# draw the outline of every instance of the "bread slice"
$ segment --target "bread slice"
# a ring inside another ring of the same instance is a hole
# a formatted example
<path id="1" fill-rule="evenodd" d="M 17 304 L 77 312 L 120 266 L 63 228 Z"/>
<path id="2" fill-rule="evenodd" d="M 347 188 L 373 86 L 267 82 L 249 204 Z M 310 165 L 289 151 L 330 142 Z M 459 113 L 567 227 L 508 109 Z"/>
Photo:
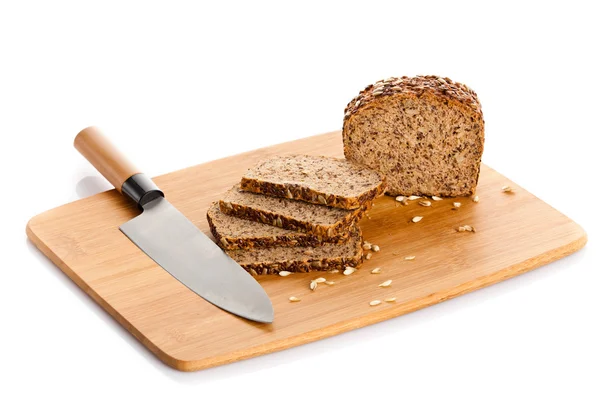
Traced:
<path id="1" fill-rule="evenodd" d="M 348 242 L 341 244 L 326 244 L 316 247 L 279 247 L 257 248 L 246 250 L 226 250 L 227 254 L 253 275 L 259 275 L 276 274 L 281 271 L 300 272 L 323 271 L 348 267 L 359 268 L 362 262 L 362 233 L 358 227 L 352 226 Z"/>
<path id="2" fill-rule="evenodd" d="M 318 236 L 332 238 L 343 234 L 350 226 L 363 215 L 363 208 L 352 210 L 347 210 L 312 204 L 300 201 L 283 198 L 274 197 L 243 191 L 237 185 L 224 194 L 220 202 L 220 209 L 223 213 L 241 218 L 272 225 L 281 228 L 313 234 Z"/>
<path id="3" fill-rule="evenodd" d="M 411 78 L 391 78 L 369 86 L 347 105 L 343 128 L 344 153 L 347 159 L 376 169 L 386 175 L 388 188 L 387 192 L 392 195 L 463 196 L 471 195 L 475 190 L 478 180 L 484 143 L 484 122 L 480 103 L 475 92 L 463 84 L 435 76 L 419 76 Z"/>
<path id="4" fill-rule="evenodd" d="M 282 247 L 311 246 L 319 246 L 325 243 L 341 243 L 348 240 L 348 235 L 347 233 L 329 238 L 283 229 L 278 227 L 248 220 L 221 213 L 218 202 L 212 204 L 207 213 L 207 218 L 211 231 L 219 246 L 225 249 L 245 249 L 278 246 Z"/>
<path id="5" fill-rule="evenodd" d="M 246 191 L 297 200 L 344 209 L 358 209 L 365 203 L 384 193 L 385 185 L 385 179 L 381 173 L 361 165 L 342 159 L 320 156 L 296 155 L 288 156 L 277 156 L 263 160 L 245 173 L 241 180 L 241 188 Z"/>

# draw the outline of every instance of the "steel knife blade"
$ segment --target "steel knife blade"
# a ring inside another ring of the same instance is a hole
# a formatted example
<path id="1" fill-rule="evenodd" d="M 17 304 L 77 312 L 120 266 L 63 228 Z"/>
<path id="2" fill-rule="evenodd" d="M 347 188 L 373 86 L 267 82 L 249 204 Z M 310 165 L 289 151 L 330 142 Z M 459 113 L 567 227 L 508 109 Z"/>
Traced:
<path id="1" fill-rule="evenodd" d="M 271 301 L 259 283 L 203 233 L 184 215 L 168 202 L 163 193 L 150 178 L 137 170 L 106 138 L 97 127 L 87 127 L 76 136 L 74 144 L 77 150 L 106 178 L 123 194 L 136 202 L 143 211 L 140 215 L 121 225 L 119 229 L 142 251 L 172 276 L 192 291 L 207 301 L 222 309 L 250 320 L 266 323 L 273 322 L 274 313 Z"/>

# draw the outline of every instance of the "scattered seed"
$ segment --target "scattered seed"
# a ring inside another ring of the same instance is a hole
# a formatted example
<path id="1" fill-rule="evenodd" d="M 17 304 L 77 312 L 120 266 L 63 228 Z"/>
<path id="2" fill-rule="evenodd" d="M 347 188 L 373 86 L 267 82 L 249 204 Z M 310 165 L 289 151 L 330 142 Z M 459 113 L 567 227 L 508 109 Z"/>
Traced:
<path id="1" fill-rule="evenodd" d="M 381 302 L 380 300 L 374 300 L 369 303 L 371 307 L 372 306 L 376 306 L 382 303 Z"/>
<path id="2" fill-rule="evenodd" d="M 398 202 L 403 202 L 405 198 L 404 196 L 398 196 L 394 199 Z"/>
<path id="3" fill-rule="evenodd" d="M 333 281 L 325 281 L 324 283 L 329 286 L 333 285 L 336 283 Z"/>
<path id="4" fill-rule="evenodd" d="M 364 250 L 371 250 L 372 246 L 372 245 L 368 243 L 364 243 L 363 246 L 362 246 Z"/>
<path id="5" fill-rule="evenodd" d="M 320 195 L 318 195 L 318 199 L 319 203 L 326 205 L 327 205 L 327 202 L 324 196 Z"/>
<path id="6" fill-rule="evenodd" d="M 371 272 L 371 274 L 380 274 L 381 272 L 381 268 L 377 267 L 378 268 L 374 268 Z"/>
<path id="7" fill-rule="evenodd" d="M 508 193 L 513 192 L 513 191 L 512 187 L 508 186 L 503 186 L 502 189 L 503 192 Z"/>
<path id="8" fill-rule="evenodd" d="M 466 231 L 475 233 L 476 232 L 475 228 L 469 225 L 465 225 L 463 226 L 459 226 L 457 230 L 460 232 L 464 232 Z"/>
<path id="9" fill-rule="evenodd" d="M 379 252 L 380 250 L 379 246 L 377 245 L 372 245 L 371 248 L 373 252 Z"/>
<path id="10" fill-rule="evenodd" d="M 251 275 L 256 276 L 258 276 L 258 273 L 252 268 L 250 268 L 250 271 Z"/>
<path id="11" fill-rule="evenodd" d="M 326 279 L 322 277 L 320 277 L 316 279 L 313 281 L 317 283 L 322 283 L 326 282 Z"/>
<path id="12" fill-rule="evenodd" d="M 454 202 L 453 205 L 453 209 L 457 209 L 461 207 L 462 204 L 459 202 Z"/>
<path id="13" fill-rule="evenodd" d="M 336 274 L 340 272 L 338 269 L 332 269 L 334 270 L 330 270 L 329 273 L 334 274 Z"/>
<path id="14" fill-rule="evenodd" d="M 309 286 L 310 290 L 312 290 L 312 291 L 316 290 L 318 285 L 316 281 L 311 281 L 310 285 Z"/>
<path id="15" fill-rule="evenodd" d="M 279 275 L 283 277 L 288 276 L 292 274 L 292 272 L 288 271 L 281 271 L 280 270 Z"/>
<path id="16" fill-rule="evenodd" d="M 366 260 L 370 260 L 372 256 L 372 253 L 367 253 L 365 256 L 365 258 Z"/>
<path id="17" fill-rule="evenodd" d="M 405 206 L 408 205 L 408 201 L 405 197 L 405 199 L 401 201 L 401 204 Z"/>
<path id="18" fill-rule="evenodd" d="M 293 196 L 290 190 L 288 189 L 287 188 L 286 195 L 288 199 L 292 199 L 293 197 Z"/>
<path id="19" fill-rule="evenodd" d="M 408 197 L 408 200 L 412 201 L 418 199 L 422 197 L 420 196 L 412 195 Z"/>
<path id="20" fill-rule="evenodd" d="M 431 199 L 435 201 L 439 201 L 443 200 L 441 197 L 435 196 L 430 197 L 433 198 Z"/>
<path id="21" fill-rule="evenodd" d="M 378 286 L 380 287 L 389 287 L 391 285 L 392 281 L 393 280 L 387 280 L 385 281 Z"/>
<path id="22" fill-rule="evenodd" d="M 350 275 L 356 271 L 356 269 L 352 267 L 346 267 L 343 273 L 343 274 L 347 276 Z"/>
<path id="23" fill-rule="evenodd" d="M 415 259 L 417 257 L 413 255 L 414 256 L 406 256 L 404 259 L 408 261 L 411 261 Z"/>
<path id="24" fill-rule="evenodd" d="M 425 207 L 429 207 L 431 206 L 431 202 L 426 200 L 422 200 L 421 202 L 420 200 L 418 204 Z"/>
<path id="25" fill-rule="evenodd" d="M 301 301 L 301 299 L 294 296 L 293 296 L 289 298 L 289 301 L 292 302 L 297 302 Z"/>
<path id="26" fill-rule="evenodd" d="M 388 298 L 383 301 L 387 302 L 395 302 L 396 300 L 396 298 L 394 297 L 390 297 L 392 298 Z"/>
<path id="27" fill-rule="evenodd" d="M 421 216 L 416 216 L 412 218 L 412 222 L 414 223 L 417 223 L 423 219 L 423 217 Z"/>
<path id="28" fill-rule="evenodd" d="M 475 195 L 472 199 L 473 202 L 478 203 L 479 201 L 479 196 L 477 195 Z"/>

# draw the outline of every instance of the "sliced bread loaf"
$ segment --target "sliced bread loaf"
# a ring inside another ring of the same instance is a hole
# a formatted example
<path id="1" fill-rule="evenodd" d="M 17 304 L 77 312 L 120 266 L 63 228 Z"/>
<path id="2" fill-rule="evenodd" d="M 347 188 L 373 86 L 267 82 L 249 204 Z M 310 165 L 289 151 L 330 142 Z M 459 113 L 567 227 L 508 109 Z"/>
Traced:
<path id="1" fill-rule="evenodd" d="M 475 92 L 463 84 L 435 76 L 418 76 L 411 78 L 391 78 L 367 87 L 346 107 L 343 128 L 344 153 L 347 159 L 376 169 L 386 176 L 389 195 L 465 196 L 472 194 L 475 190 L 478 180 L 484 143 L 484 122 L 480 103 Z"/>
<path id="2" fill-rule="evenodd" d="M 218 203 L 216 202 L 212 204 L 207 213 L 207 217 L 211 232 L 216 239 L 219 246 L 225 249 L 243 249 L 278 246 L 282 247 L 311 246 L 318 246 L 324 243 L 341 243 L 347 241 L 348 237 L 347 233 L 329 238 L 284 229 L 274 226 L 235 217 L 221 212 Z"/>
<path id="3" fill-rule="evenodd" d="M 277 156 L 263 160 L 245 173 L 241 180 L 241 188 L 246 191 L 297 200 L 344 209 L 358 209 L 363 204 L 382 194 L 385 189 L 385 180 L 382 174 L 370 168 L 342 159 L 319 156 L 297 155 Z"/>
<path id="4" fill-rule="evenodd" d="M 226 250 L 227 254 L 253 275 L 259 275 L 276 274 L 281 271 L 300 272 L 323 271 L 348 267 L 360 267 L 362 260 L 362 233 L 358 227 L 352 226 L 348 242 L 341 244 L 326 244 L 316 247 L 279 247 L 257 248 L 246 250 Z"/>
<path id="5" fill-rule="evenodd" d="M 362 216 L 363 208 L 352 210 L 347 210 L 318 205 L 290 199 L 274 197 L 243 191 L 238 184 L 224 194 L 220 202 L 220 209 L 223 213 L 241 218 L 272 225 L 281 228 L 313 234 L 318 236 L 331 238 L 344 234 L 352 224 Z"/>

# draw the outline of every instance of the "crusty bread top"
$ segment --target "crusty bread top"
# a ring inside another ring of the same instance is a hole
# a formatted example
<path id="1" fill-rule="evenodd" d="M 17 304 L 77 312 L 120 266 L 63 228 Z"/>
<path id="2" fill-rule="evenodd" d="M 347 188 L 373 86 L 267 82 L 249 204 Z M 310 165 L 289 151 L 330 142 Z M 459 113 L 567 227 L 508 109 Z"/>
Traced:
<path id="1" fill-rule="evenodd" d="M 359 199 L 366 193 L 372 191 L 381 192 L 380 187 L 384 185 L 384 179 L 381 173 L 362 165 L 343 159 L 321 156 L 299 155 L 290 155 L 286 156 L 275 156 L 262 160 L 243 175 L 242 180 L 252 180 L 295 188 L 303 188 L 308 191 L 347 198 Z M 357 202 L 356 206 L 350 208 L 357 208 L 361 205 Z"/>
<path id="2" fill-rule="evenodd" d="M 425 93 L 429 93 L 453 101 L 460 103 L 481 114 L 481 105 L 476 93 L 464 84 L 453 81 L 449 78 L 444 78 L 433 75 L 419 76 L 413 77 L 390 78 L 376 82 L 374 85 L 369 85 L 358 94 L 353 100 L 349 102 L 345 110 L 344 122 L 361 107 L 366 105 L 380 96 L 384 96 L 399 93 L 411 94 L 418 97 Z"/>

